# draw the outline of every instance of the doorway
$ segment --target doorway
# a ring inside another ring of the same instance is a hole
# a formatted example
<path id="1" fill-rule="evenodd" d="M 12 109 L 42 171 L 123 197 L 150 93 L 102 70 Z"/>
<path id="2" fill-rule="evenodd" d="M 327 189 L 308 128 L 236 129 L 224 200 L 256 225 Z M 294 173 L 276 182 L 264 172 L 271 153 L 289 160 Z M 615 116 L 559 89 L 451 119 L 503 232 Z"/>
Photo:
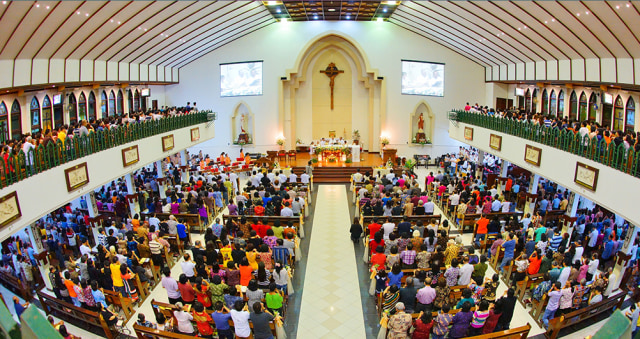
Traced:
<path id="1" fill-rule="evenodd" d="M 603 105 L 602 118 L 602 127 L 605 128 L 610 128 L 611 126 L 612 120 L 613 106 L 609 104 L 605 104 Z"/>

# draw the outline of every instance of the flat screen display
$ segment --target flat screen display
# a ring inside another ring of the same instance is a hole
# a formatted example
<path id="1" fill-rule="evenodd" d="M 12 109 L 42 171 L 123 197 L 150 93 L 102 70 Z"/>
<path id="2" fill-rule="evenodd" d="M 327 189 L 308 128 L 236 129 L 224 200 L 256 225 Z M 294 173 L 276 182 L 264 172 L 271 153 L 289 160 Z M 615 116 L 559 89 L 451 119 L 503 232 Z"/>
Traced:
<path id="1" fill-rule="evenodd" d="M 263 91 L 262 84 L 262 78 L 263 74 L 262 69 L 263 65 L 263 61 L 254 61 L 252 62 L 245 62 L 224 64 L 220 64 L 221 80 L 220 78 L 221 90 L 221 97 L 243 96 L 262 95 Z"/>
<path id="2" fill-rule="evenodd" d="M 444 64 L 415 61 L 402 60 L 402 94 L 433 96 L 444 97 Z"/>
<path id="3" fill-rule="evenodd" d="M 54 95 L 53 98 L 53 105 L 56 105 L 61 104 L 62 95 L 60 94 L 56 95 Z"/>
<path id="4" fill-rule="evenodd" d="M 603 98 L 604 104 L 613 104 L 613 95 L 608 93 L 604 93 L 604 97 Z"/>
<path id="5" fill-rule="evenodd" d="M 515 95 L 518 96 L 524 96 L 524 89 L 522 88 L 516 88 L 515 91 Z"/>
<path id="6" fill-rule="evenodd" d="M 150 95 L 150 89 L 148 88 L 143 88 L 141 91 L 141 96 L 144 97 L 149 97 Z"/>

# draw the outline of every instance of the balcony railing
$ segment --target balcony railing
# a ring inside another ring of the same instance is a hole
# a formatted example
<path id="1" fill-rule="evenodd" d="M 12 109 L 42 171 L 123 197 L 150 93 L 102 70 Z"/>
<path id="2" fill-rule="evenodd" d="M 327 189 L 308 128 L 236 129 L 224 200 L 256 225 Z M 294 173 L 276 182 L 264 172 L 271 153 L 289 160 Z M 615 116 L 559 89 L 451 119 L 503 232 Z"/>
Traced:
<path id="1" fill-rule="evenodd" d="M 592 138 L 588 136 L 581 137 L 579 133 L 575 133 L 570 130 L 557 128 L 510 119 L 490 116 L 478 113 L 454 110 L 449 116 L 452 120 L 489 129 L 533 141 L 577 155 L 616 169 L 636 177 L 640 177 L 640 152 L 635 152 L 632 144 L 627 151 L 624 146 L 624 142 L 617 145 L 612 141 L 608 144 L 604 139 Z"/>
<path id="2" fill-rule="evenodd" d="M 0 188 L 3 188 L 62 164 L 108 149 L 149 137 L 174 130 L 210 121 L 215 118 L 215 114 L 211 115 L 208 111 L 201 112 L 135 123 L 106 130 L 91 132 L 87 135 L 71 137 L 67 136 L 64 141 L 56 137 L 54 142 L 49 142 L 46 147 L 42 144 L 31 150 L 26 154 L 22 149 L 14 155 L 10 155 L 5 161 L 0 161 Z"/>

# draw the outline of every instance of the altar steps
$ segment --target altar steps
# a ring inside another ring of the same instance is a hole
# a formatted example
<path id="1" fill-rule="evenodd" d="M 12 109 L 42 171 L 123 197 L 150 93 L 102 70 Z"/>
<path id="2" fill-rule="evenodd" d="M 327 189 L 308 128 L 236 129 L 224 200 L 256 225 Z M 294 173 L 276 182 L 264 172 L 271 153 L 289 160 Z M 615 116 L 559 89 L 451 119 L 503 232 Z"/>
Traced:
<path id="1" fill-rule="evenodd" d="M 359 167 L 355 166 L 345 167 L 339 167 L 314 167 L 313 172 L 313 179 L 314 183 L 349 183 L 352 174 L 356 173 L 359 168 L 362 174 L 368 171 L 371 172 L 373 168 L 369 167 Z M 305 167 L 293 167 L 293 172 L 299 175 L 305 171 Z"/>

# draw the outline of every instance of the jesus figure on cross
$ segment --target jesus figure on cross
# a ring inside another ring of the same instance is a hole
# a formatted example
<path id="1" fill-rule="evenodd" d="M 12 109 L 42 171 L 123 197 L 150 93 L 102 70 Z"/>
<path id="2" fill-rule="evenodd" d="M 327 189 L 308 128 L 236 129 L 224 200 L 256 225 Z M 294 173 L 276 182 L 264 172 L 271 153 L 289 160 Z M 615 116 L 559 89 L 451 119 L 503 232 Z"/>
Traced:
<path id="1" fill-rule="evenodd" d="M 344 73 L 344 70 L 340 70 L 336 67 L 335 63 L 331 62 L 326 68 L 325 70 L 320 70 L 320 72 L 325 74 L 326 75 L 330 78 L 331 100 L 331 110 L 333 110 L 334 106 L 333 94 L 334 90 L 334 83 L 335 77 L 341 73 Z"/>

